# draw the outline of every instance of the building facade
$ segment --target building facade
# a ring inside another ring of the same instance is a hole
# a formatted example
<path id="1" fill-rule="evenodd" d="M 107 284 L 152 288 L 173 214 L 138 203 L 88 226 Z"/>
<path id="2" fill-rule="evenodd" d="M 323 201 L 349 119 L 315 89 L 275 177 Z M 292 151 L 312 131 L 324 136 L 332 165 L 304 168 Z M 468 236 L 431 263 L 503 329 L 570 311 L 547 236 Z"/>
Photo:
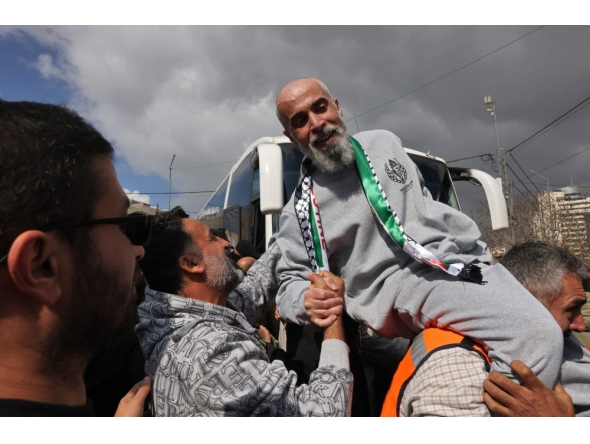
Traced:
<path id="1" fill-rule="evenodd" d="M 584 195 L 579 185 L 564 187 L 559 191 L 543 193 L 538 196 L 539 203 L 538 222 L 537 230 L 540 236 L 569 250 L 577 256 L 586 261 L 590 260 L 589 242 L 590 198 Z"/>

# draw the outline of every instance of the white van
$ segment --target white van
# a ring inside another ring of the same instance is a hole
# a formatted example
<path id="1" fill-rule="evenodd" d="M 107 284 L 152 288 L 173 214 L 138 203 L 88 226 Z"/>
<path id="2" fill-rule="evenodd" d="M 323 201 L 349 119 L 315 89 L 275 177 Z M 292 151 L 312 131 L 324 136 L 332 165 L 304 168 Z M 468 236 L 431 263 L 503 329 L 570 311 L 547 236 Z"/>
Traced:
<path id="1" fill-rule="evenodd" d="M 225 228 L 234 247 L 240 239 L 247 239 L 255 245 L 258 253 L 264 252 L 270 238 L 279 228 L 279 215 L 297 186 L 303 154 L 285 136 L 262 138 L 250 145 L 206 204 L 196 218 L 211 228 Z M 418 167 L 433 198 L 461 211 L 454 186 L 452 181 L 465 180 L 484 187 L 490 210 L 492 229 L 496 230 L 508 228 L 508 217 L 506 204 L 501 187 L 493 177 L 481 170 L 466 168 L 448 168 L 443 159 L 405 147 L 406 152 Z"/>

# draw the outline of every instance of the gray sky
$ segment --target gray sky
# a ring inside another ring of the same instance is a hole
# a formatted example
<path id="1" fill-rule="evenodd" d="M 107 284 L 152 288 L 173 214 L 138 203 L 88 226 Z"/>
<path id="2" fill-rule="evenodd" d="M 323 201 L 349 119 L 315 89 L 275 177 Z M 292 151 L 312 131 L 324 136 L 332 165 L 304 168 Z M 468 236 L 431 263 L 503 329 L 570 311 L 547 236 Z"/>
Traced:
<path id="1" fill-rule="evenodd" d="M 133 175 L 155 173 L 167 181 L 170 158 L 176 153 L 175 167 L 187 167 L 212 164 L 238 158 L 246 147 L 260 137 L 280 134 L 282 129 L 274 114 L 274 97 L 282 85 L 295 77 L 308 76 L 320 78 L 340 101 L 347 119 L 354 117 L 423 86 L 470 63 L 474 63 L 404 97 L 357 118 L 359 130 L 386 129 L 398 134 L 405 146 L 437 155 L 448 161 L 494 151 L 496 144 L 493 119 L 484 107 L 483 97 L 490 94 L 496 101 L 500 145 L 508 150 L 590 96 L 590 26 L 546 26 L 478 61 L 482 57 L 538 28 L 534 26 L 334 26 L 128 27 L 86 27 L 24 28 L 0 27 L 0 38 L 30 35 L 46 50 L 34 60 L 33 67 L 47 83 L 59 79 L 67 85 L 67 102 L 95 124 L 113 143 L 132 169 L 128 178 L 122 178 L 123 186 L 133 187 Z M 542 170 L 590 146 L 590 99 L 565 121 L 513 152 L 525 172 L 539 171 L 554 187 L 577 183 L 590 188 L 588 173 L 590 150 L 545 171 Z M 174 170 L 174 188 L 179 191 L 213 189 L 220 184 L 232 163 L 209 168 Z M 462 184 L 459 188 L 461 205 L 469 211 L 475 198 L 484 196 L 475 187 Z M 175 196 L 173 203 L 198 211 L 207 199 L 199 195 Z M 490 163 L 476 158 L 453 165 L 479 167 L 491 173 Z M 507 161 L 521 178 L 525 177 L 511 158 Z M 547 183 L 537 176 L 533 179 L 543 191 Z M 352 134 L 357 130 L 353 119 L 347 123 Z"/>

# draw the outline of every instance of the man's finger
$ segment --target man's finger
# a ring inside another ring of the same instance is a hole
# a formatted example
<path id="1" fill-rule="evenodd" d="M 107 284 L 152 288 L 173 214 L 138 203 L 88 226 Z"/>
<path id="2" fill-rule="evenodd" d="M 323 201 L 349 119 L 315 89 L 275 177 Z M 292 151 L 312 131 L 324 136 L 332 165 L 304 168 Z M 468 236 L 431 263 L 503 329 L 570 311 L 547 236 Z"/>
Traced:
<path id="1" fill-rule="evenodd" d="M 328 286 L 324 280 L 320 275 L 313 273 L 309 273 L 308 276 L 309 280 L 311 281 L 315 288 L 327 290 L 329 290 Z"/>
<path id="2" fill-rule="evenodd" d="M 506 376 L 500 373 L 491 370 L 488 377 L 491 382 L 509 394 L 513 397 L 517 397 L 522 392 L 523 388 L 518 384 L 511 380 Z"/>
<path id="3" fill-rule="evenodd" d="M 546 387 L 542 381 L 537 377 L 531 369 L 522 362 L 518 360 L 515 360 L 511 362 L 510 366 L 513 371 L 523 382 L 523 386 L 528 388 L 533 391 L 538 389 L 542 389 Z"/>
<path id="4" fill-rule="evenodd" d="M 316 318 L 325 319 L 331 316 L 339 316 L 342 312 L 342 306 L 338 306 L 327 310 L 311 310 L 313 309 L 308 310 L 308 315 L 311 319 Z"/>
<path id="5" fill-rule="evenodd" d="M 340 298 L 332 296 L 326 299 L 318 299 L 310 297 L 304 300 L 304 307 L 307 309 L 316 309 L 325 310 L 330 309 L 337 306 L 341 306 L 343 302 Z"/>
<path id="6" fill-rule="evenodd" d="M 333 315 L 326 319 L 314 318 L 316 319 L 312 318 L 312 322 L 320 327 L 324 328 L 328 327 L 333 324 L 336 321 L 337 317 Z"/>
<path id="7" fill-rule="evenodd" d="M 567 393 L 564 389 L 560 382 L 558 381 L 556 385 L 554 390 L 556 393 L 557 394 L 567 394 Z"/>
<path id="8" fill-rule="evenodd" d="M 114 416 L 117 417 L 138 417 L 143 416 L 143 409 L 145 401 L 151 389 L 151 378 L 145 377 L 143 380 L 134 385 L 131 389 L 121 400 Z"/>
<path id="9" fill-rule="evenodd" d="M 484 392 L 483 397 L 485 403 L 489 410 L 493 412 L 502 416 L 510 416 L 510 410 L 496 401 L 493 397 L 488 394 L 489 393 Z"/>
<path id="10" fill-rule="evenodd" d="M 133 398 L 136 399 L 140 400 L 140 402 L 144 402 L 151 389 L 151 379 L 147 376 L 141 383 L 134 395 Z"/>
<path id="11" fill-rule="evenodd" d="M 319 274 L 324 280 L 330 289 L 337 291 L 338 287 L 336 283 L 333 278 L 334 275 L 330 272 L 325 270 Z"/>
<path id="12" fill-rule="evenodd" d="M 483 384 L 483 388 L 489 395 L 492 398 L 497 402 L 508 408 L 512 406 L 514 398 L 496 384 L 490 380 L 485 380 Z M 508 378 L 503 375 L 500 375 L 507 380 L 512 383 Z"/>
<path id="13" fill-rule="evenodd" d="M 328 289 L 324 290 L 316 288 L 311 288 L 305 291 L 305 301 L 318 301 L 334 299 L 336 300 L 340 300 L 336 293 Z"/>
<path id="14" fill-rule="evenodd" d="M 148 375 L 144 379 L 135 384 L 125 396 L 123 399 L 129 398 L 129 399 L 134 397 L 140 390 L 147 390 L 146 396 L 149 392 L 151 385 L 151 379 Z"/>
<path id="15" fill-rule="evenodd" d="M 334 291 L 337 291 L 338 288 L 332 277 L 324 277 L 323 279 L 330 289 Z"/>
<path id="16" fill-rule="evenodd" d="M 562 416 L 575 416 L 575 410 L 573 404 L 572 398 L 564 389 L 560 382 L 557 383 L 553 392 L 554 395 L 562 407 Z"/>

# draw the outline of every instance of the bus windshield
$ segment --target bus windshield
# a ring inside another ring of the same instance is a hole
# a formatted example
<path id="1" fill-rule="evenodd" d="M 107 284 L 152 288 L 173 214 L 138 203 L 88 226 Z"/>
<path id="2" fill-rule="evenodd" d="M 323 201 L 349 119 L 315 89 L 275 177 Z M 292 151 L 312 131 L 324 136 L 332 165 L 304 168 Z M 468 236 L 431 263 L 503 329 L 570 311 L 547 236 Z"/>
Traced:
<path id="1" fill-rule="evenodd" d="M 425 185 L 431 193 L 433 199 L 448 205 L 460 211 L 458 202 L 447 167 L 443 162 L 423 156 L 411 153 L 407 153 L 418 167 L 425 181 Z"/>
<path id="2" fill-rule="evenodd" d="M 280 145 L 283 155 L 283 177 L 285 189 L 284 190 L 285 205 L 287 203 L 295 190 L 298 183 L 300 171 L 300 167 L 303 159 L 303 155 L 295 145 L 288 143 Z"/>

